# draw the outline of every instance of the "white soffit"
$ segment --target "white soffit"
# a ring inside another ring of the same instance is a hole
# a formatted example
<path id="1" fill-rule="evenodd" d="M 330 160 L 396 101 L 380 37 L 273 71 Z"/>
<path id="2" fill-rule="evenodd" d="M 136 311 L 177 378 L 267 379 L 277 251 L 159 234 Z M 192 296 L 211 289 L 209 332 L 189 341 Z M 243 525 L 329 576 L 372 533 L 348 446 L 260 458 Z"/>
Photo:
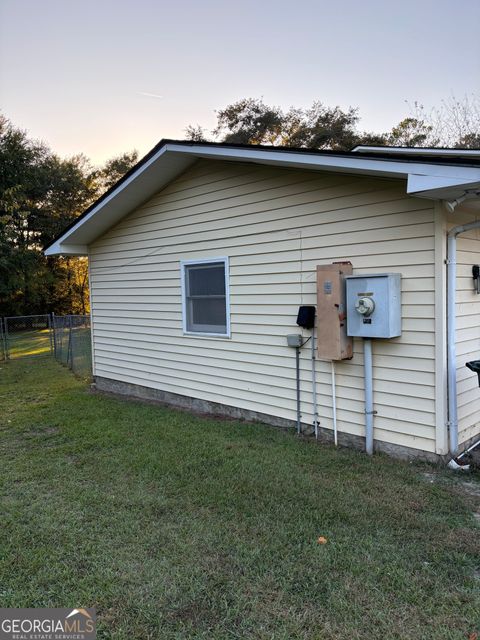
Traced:
<path id="1" fill-rule="evenodd" d="M 354 154 L 346 155 L 323 154 L 254 148 L 230 147 L 222 145 L 183 144 L 167 141 L 149 159 L 142 164 L 104 198 L 45 250 L 45 255 L 86 255 L 88 245 L 98 238 L 130 212 L 151 198 L 199 158 L 254 163 L 283 167 L 382 177 L 407 179 L 407 194 L 436 199 L 456 197 L 458 188 L 462 194 L 466 185 L 480 184 L 480 167 L 436 163 L 404 161 L 395 159 L 365 158 Z"/>

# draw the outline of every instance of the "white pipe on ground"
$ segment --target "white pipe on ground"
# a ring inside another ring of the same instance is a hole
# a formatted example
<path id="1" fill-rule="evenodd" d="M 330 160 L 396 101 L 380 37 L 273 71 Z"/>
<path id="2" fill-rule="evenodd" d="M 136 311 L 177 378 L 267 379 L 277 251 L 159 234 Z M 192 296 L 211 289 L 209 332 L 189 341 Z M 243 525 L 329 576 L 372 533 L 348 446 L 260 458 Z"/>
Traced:
<path id="1" fill-rule="evenodd" d="M 332 397 L 332 407 L 333 421 L 334 439 L 334 443 L 336 447 L 338 444 L 337 420 L 336 397 L 336 391 L 335 368 L 335 364 L 333 360 L 331 362 L 331 375 Z"/>

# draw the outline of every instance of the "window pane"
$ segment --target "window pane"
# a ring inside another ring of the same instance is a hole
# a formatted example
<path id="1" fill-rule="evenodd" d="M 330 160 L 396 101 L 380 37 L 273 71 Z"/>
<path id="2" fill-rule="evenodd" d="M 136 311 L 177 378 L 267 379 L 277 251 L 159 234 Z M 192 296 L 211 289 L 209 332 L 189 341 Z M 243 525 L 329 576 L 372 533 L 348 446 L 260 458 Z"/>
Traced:
<path id="1" fill-rule="evenodd" d="M 208 333 L 225 335 L 227 331 L 227 308 L 228 302 L 226 298 L 226 266 L 224 260 L 216 262 L 196 263 L 184 265 L 185 301 L 185 327 L 188 332 Z"/>
<path id="2" fill-rule="evenodd" d="M 226 302 L 225 298 L 209 299 L 205 298 L 195 299 L 188 300 L 187 326 L 187 330 L 192 331 L 198 331 L 222 333 L 226 333 Z"/>
<path id="3" fill-rule="evenodd" d="M 187 296 L 210 295 L 216 295 L 225 296 L 225 266 L 223 262 L 221 263 L 213 263 L 202 265 L 193 265 L 187 266 Z"/>

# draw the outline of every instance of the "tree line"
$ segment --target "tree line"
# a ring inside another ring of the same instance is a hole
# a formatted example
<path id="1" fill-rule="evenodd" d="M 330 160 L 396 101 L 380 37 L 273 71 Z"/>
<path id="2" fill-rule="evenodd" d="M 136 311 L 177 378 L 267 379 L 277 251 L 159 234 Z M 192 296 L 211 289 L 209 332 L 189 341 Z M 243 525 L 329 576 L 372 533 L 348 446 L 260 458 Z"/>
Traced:
<path id="1" fill-rule="evenodd" d="M 416 101 L 410 108 L 410 115 L 402 120 L 388 132 L 369 132 L 359 130 L 360 115 L 358 109 L 351 107 L 345 110 L 338 106 L 330 107 L 317 100 L 308 108 L 291 107 L 287 110 L 267 104 L 261 99 L 245 98 L 229 105 L 216 113 L 217 125 L 210 134 L 202 125 L 191 125 L 186 128 L 187 138 L 196 141 L 220 141 L 241 144 L 261 144 L 324 150 L 348 151 L 357 145 L 400 146 L 411 147 L 442 147 L 480 149 L 480 95 L 474 94 L 460 99 L 452 96 L 436 107 L 429 110 Z"/>
<path id="2" fill-rule="evenodd" d="M 119 180 L 139 159 L 136 151 L 127 152 L 108 161 L 102 167 L 94 167 L 87 157 L 81 154 L 68 158 L 60 158 L 46 144 L 33 140 L 6 118 L 0 115 L 0 316 L 52 313 L 88 313 L 88 272 L 86 258 L 44 256 L 42 250 L 104 192 Z M 360 131 L 358 109 L 330 107 L 316 101 L 308 108 L 291 108 L 286 110 L 267 104 L 262 99 L 244 98 L 216 112 L 217 125 L 210 133 L 198 124 L 185 129 L 187 139 L 199 141 L 209 140 L 245 144 L 261 144 L 342 151 L 349 150 L 359 144 L 423 147 L 437 146 L 480 149 L 480 101 L 477 95 L 458 100 L 452 97 L 430 112 L 416 102 L 411 109 L 411 114 L 388 132 L 381 133 Z"/>
<path id="3" fill-rule="evenodd" d="M 41 250 L 58 235 L 107 189 L 137 162 L 137 151 L 129 152 L 108 161 L 100 168 L 93 167 L 87 157 L 81 154 L 64 159 L 53 153 L 46 144 L 31 140 L 24 131 L 16 127 L 4 117 L 0 117 L 0 316 L 41 314 L 53 312 L 59 314 L 88 313 L 88 267 L 86 258 L 62 257 L 46 257 Z"/>

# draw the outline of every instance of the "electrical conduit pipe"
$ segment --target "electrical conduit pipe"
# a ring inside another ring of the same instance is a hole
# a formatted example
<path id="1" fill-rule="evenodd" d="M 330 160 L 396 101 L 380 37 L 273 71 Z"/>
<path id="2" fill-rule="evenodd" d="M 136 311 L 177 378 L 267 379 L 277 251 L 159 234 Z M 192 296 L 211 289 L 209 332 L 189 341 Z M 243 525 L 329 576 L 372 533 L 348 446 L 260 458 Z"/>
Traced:
<path id="1" fill-rule="evenodd" d="M 369 338 L 363 338 L 364 348 L 364 369 L 365 391 L 365 405 L 366 451 L 368 455 L 373 455 L 373 418 L 374 414 L 373 403 L 373 373 L 372 350 L 372 340 Z"/>
<path id="2" fill-rule="evenodd" d="M 311 344 L 311 367 L 312 389 L 313 415 L 313 422 L 314 428 L 315 438 L 318 439 L 318 426 L 319 422 L 318 417 L 317 392 L 316 375 L 316 358 L 315 354 L 316 342 L 316 330 L 315 325 L 312 327 Z"/>

